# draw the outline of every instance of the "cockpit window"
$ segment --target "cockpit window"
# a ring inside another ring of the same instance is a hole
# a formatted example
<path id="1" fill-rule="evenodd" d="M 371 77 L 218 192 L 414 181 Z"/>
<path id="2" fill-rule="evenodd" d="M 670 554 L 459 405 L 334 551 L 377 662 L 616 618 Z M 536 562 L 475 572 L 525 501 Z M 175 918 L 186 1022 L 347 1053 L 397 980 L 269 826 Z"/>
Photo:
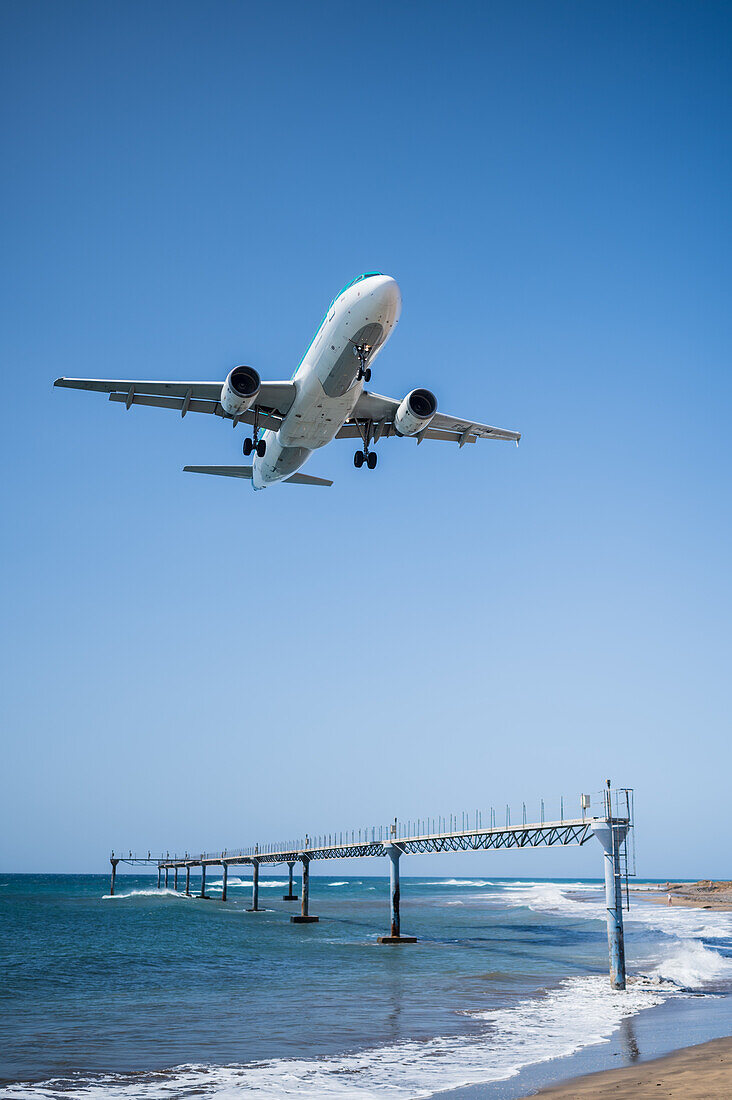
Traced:
<path id="1" fill-rule="evenodd" d="M 374 271 L 375 272 L 362 273 L 353 279 L 343 288 L 338 296 L 355 284 L 365 279 L 376 276 L 382 275 L 382 273 Z"/>

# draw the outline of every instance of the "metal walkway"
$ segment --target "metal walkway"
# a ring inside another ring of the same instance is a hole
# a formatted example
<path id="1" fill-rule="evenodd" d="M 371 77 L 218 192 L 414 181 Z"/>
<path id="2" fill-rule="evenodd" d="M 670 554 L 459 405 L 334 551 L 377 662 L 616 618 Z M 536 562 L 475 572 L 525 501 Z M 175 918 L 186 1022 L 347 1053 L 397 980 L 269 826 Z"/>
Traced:
<path id="1" fill-rule="evenodd" d="M 309 913 L 309 866 L 312 861 L 378 857 L 390 858 L 391 912 L 390 934 L 379 938 L 379 942 L 392 944 L 416 942 L 415 938 L 401 935 L 399 906 L 400 898 L 399 862 L 401 855 L 583 845 L 595 837 L 604 849 L 606 899 L 611 981 L 614 988 L 625 989 L 625 968 L 622 913 L 624 896 L 627 902 L 627 875 L 634 873 L 630 866 L 627 841 L 633 827 L 633 791 L 625 788 L 611 790 L 609 785 L 601 794 L 603 815 L 528 824 L 454 829 L 403 835 L 399 823 L 355 831 L 327 835 L 312 842 L 309 836 L 290 844 L 255 845 L 244 849 L 181 855 L 111 854 L 112 877 L 110 891 L 114 895 L 117 864 L 156 864 L 160 888 L 162 874 L 167 889 L 171 870 L 177 891 L 179 872 L 185 871 L 185 893 L 190 895 L 190 868 L 201 868 L 200 898 L 206 898 L 206 869 L 221 866 L 223 874 L 221 901 L 226 901 L 229 868 L 239 866 L 252 866 L 252 911 L 259 911 L 259 868 L 263 865 L 288 864 L 289 873 L 288 892 L 282 900 L 298 900 L 293 883 L 294 866 L 301 864 L 301 913 L 290 918 L 294 923 L 315 923 L 319 918 Z M 590 804 L 589 796 L 582 795 L 583 815 Z"/>

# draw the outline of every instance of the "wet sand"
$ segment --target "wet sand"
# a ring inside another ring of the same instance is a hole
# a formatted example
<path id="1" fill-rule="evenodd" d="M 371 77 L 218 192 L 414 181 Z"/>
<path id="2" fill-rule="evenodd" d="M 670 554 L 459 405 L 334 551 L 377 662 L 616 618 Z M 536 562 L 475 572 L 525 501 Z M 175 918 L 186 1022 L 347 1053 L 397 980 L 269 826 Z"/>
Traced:
<path id="1" fill-rule="evenodd" d="M 681 1049 L 661 1058 L 631 1066 L 596 1073 L 541 1090 L 533 1095 L 548 1100 L 664 1100 L 729 1100 L 732 1095 L 732 1038 L 721 1038 L 696 1046 Z"/>

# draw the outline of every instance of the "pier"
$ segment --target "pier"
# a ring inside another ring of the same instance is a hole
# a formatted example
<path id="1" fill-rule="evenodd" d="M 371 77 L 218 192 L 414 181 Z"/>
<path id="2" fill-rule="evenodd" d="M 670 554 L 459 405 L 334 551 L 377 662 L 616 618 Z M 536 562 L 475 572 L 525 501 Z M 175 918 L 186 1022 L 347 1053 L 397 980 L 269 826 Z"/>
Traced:
<path id="1" fill-rule="evenodd" d="M 389 858 L 390 920 L 389 933 L 379 937 L 378 943 L 392 945 L 417 943 L 417 937 L 402 934 L 400 914 L 400 863 L 402 856 L 435 853 L 530 848 L 580 846 L 595 838 L 602 847 L 607 917 L 610 981 L 614 989 L 625 989 L 626 979 L 623 927 L 623 908 L 629 906 L 628 876 L 634 874 L 628 841 L 633 827 L 633 791 L 628 788 L 611 789 L 610 782 L 597 798 L 602 812 L 600 816 L 590 816 L 591 796 L 580 796 L 581 818 L 564 819 L 563 808 L 559 821 L 544 821 L 543 802 L 540 822 L 527 823 L 524 804 L 521 824 L 511 824 L 508 806 L 505 824 L 497 824 L 495 811 L 491 810 L 487 827 L 477 811 L 473 829 L 463 813 L 459 828 L 456 815 L 414 823 L 395 821 L 389 825 L 304 837 L 294 841 L 213 853 L 160 855 L 111 854 L 111 891 L 114 895 L 117 865 L 157 865 L 157 886 L 169 888 L 169 875 L 173 873 L 173 890 L 178 890 L 179 872 L 185 871 L 185 894 L 190 896 L 190 868 L 201 868 L 200 898 L 206 898 L 206 869 L 222 867 L 222 901 L 226 901 L 229 868 L 245 866 L 252 867 L 252 902 L 249 912 L 259 912 L 259 870 L 262 865 L 288 865 L 288 891 L 283 901 L 298 901 L 294 888 L 294 867 L 300 866 L 300 912 L 289 919 L 296 924 L 318 923 L 319 917 L 309 912 L 310 865 L 312 861 L 363 858 Z"/>

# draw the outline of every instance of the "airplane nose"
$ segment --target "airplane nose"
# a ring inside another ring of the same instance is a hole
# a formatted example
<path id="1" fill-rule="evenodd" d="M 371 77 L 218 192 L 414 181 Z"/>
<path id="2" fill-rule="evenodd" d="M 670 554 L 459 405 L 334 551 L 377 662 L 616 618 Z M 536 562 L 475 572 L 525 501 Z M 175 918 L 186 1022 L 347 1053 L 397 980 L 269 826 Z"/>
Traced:
<path id="1" fill-rule="evenodd" d="M 393 323 L 399 318 L 402 303 L 401 294 L 398 284 L 394 278 L 385 275 L 380 277 L 379 285 L 373 289 L 378 296 L 381 308 L 388 314 Z"/>

